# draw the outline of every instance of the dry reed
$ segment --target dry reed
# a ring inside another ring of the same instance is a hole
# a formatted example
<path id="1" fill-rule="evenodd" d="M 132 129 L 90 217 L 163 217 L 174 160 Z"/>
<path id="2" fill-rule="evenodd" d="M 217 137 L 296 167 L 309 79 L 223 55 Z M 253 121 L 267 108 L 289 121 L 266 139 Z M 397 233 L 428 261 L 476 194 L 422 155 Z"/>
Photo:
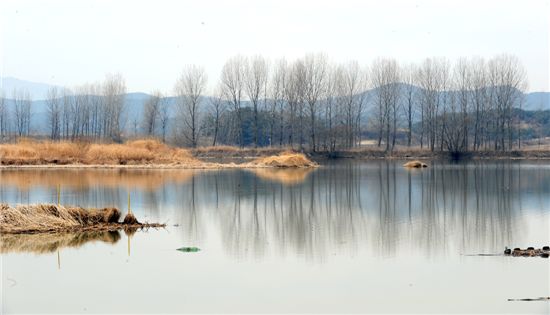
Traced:
<path id="1" fill-rule="evenodd" d="M 19 205 L 12 207 L 5 204 L 0 204 L 0 233 L 5 234 L 56 232 L 85 231 L 105 231 L 122 229 L 126 228 L 163 227 L 163 224 L 151 223 L 139 223 L 136 221 L 125 223 L 119 223 L 120 211 L 115 208 L 93 209 L 86 209 L 79 207 L 68 207 L 49 204 Z"/>
<path id="2" fill-rule="evenodd" d="M 11 167 L 53 165 L 60 167 L 100 167 L 105 168 L 110 167 L 127 168 L 136 167 L 174 168 L 204 169 L 227 168 L 285 167 L 312 167 L 317 165 L 303 154 L 274 148 L 249 148 L 241 149 L 227 146 L 200 148 L 193 151 L 197 156 L 217 154 L 227 157 L 234 155 L 260 157 L 251 162 L 239 164 L 210 163 L 201 161 L 193 156 L 190 150 L 172 147 L 153 139 L 145 139 L 129 141 L 123 144 L 92 144 L 88 142 L 80 141 L 71 142 L 67 141 L 55 142 L 24 139 L 15 144 L 0 144 L 0 165 Z"/>
<path id="3" fill-rule="evenodd" d="M 54 164 L 58 165 L 75 164 L 100 165 L 170 164 L 195 164 L 200 162 L 192 156 L 190 152 L 183 149 L 171 147 L 156 140 L 146 139 L 131 141 L 121 144 L 92 144 L 84 142 L 76 142 L 62 141 L 58 142 L 44 141 L 35 141 L 24 139 L 15 144 L 0 144 L 0 161 L 2 165 L 33 165 Z"/>
<path id="4" fill-rule="evenodd" d="M 297 153 L 289 151 L 285 151 L 275 156 L 271 156 L 259 158 L 251 162 L 251 164 L 260 166 L 269 167 L 277 167 L 282 168 L 295 167 L 314 167 L 318 165 L 305 156 L 305 155 L 301 153 Z"/>

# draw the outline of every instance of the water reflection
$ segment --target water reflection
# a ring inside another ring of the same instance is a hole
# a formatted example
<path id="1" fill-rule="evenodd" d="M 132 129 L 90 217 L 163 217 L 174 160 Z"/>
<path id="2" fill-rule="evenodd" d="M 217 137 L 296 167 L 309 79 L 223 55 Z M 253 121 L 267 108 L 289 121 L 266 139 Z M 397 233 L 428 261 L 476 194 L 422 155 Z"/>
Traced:
<path id="1" fill-rule="evenodd" d="M 298 184 L 304 182 L 309 174 L 315 170 L 311 168 L 305 168 L 291 169 L 285 168 L 281 169 L 267 168 L 258 168 L 249 170 L 262 179 L 271 181 L 287 185 L 291 185 Z"/>
<path id="2" fill-rule="evenodd" d="M 53 253 L 64 248 L 78 248 L 86 244 L 96 242 L 101 242 L 111 244 L 117 243 L 121 238 L 120 232 L 116 231 L 86 231 L 88 232 L 70 233 L 24 234 L 6 234 L 0 235 L 0 253 L 21 252 L 28 252 L 38 254 L 44 254 Z"/>
<path id="3" fill-rule="evenodd" d="M 132 189 L 132 204 L 136 214 L 178 225 L 174 230 L 183 243 L 200 245 L 207 249 L 209 240 L 220 240 L 226 254 L 240 258 L 260 258 L 270 255 L 284 255 L 302 256 L 315 261 L 323 261 L 335 253 L 354 255 L 361 251 L 374 255 L 391 257 L 403 253 L 412 253 L 426 256 L 495 251 L 512 244 L 528 228 L 525 212 L 547 213 L 550 209 L 548 197 L 550 193 L 550 169 L 547 165 L 515 162 L 452 164 L 436 164 L 425 170 L 403 170 L 400 162 L 379 161 L 364 163 L 341 163 L 328 165 L 315 170 L 293 170 L 123 171 L 4 171 L 0 172 L 0 198 L 6 202 L 45 201 L 55 196 L 55 185 L 59 183 L 66 189 L 62 202 L 90 206 L 117 206 L 124 209 L 126 192 Z"/>

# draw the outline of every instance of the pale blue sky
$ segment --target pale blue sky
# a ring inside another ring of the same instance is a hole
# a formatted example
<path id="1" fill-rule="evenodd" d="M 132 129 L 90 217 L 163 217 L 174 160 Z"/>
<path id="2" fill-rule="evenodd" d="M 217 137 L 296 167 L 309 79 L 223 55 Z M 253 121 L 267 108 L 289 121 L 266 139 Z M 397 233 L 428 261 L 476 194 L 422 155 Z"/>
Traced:
<path id="1" fill-rule="evenodd" d="M 489 57 L 501 53 L 515 54 L 520 58 L 528 73 L 530 91 L 548 91 L 550 7 L 548 0 L 498 1 L 296 1 L 105 1 L 81 1 L 59 0 L 24 1 L 1 0 L 0 5 L 0 40 L 1 76 L 11 76 L 27 80 L 68 86 L 101 80 L 107 72 L 120 72 L 125 76 L 129 90 L 146 92 L 157 89 L 170 93 L 178 75 L 186 64 L 199 64 L 206 68 L 211 83 L 216 81 L 226 58 L 236 54 L 261 54 L 272 59 L 283 56 L 292 59 L 309 52 L 324 52 L 335 62 L 355 59 L 366 65 L 379 56 L 395 57 L 400 62 L 420 61 L 428 56 L 447 56 L 451 61 L 461 56 L 478 56 Z"/>

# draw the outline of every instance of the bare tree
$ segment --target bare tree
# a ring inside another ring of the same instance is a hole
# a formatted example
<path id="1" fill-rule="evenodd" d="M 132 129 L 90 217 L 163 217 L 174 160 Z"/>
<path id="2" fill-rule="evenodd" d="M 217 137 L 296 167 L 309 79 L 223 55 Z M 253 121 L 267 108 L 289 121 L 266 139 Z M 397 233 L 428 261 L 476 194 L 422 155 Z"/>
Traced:
<path id="1" fill-rule="evenodd" d="M 376 102 L 378 110 L 379 134 L 379 146 L 383 135 L 385 136 L 386 152 L 391 152 L 395 145 L 397 126 L 397 117 L 401 84 L 399 74 L 399 68 L 396 61 L 392 59 L 376 59 L 373 63 L 371 70 L 371 78 L 375 94 Z"/>
<path id="2" fill-rule="evenodd" d="M 145 101 L 143 107 L 143 117 L 142 126 L 144 131 L 147 136 L 153 136 L 155 133 L 157 121 L 158 121 L 161 114 L 161 101 L 160 92 L 156 91 L 151 93 L 151 94 Z"/>
<path id="3" fill-rule="evenodd" d="M 360 142 L 361 123 L 361 119 L 366 98 L 367 80 L 367 71 L 361 68 L 357 61 L 352 61 L 342 66 L 339 75 L 339 79 L 340 81 L 338 85 L 340 91 L 338 92 L 340 101 L 339 109 L 343 111 L 343 115 L 345 122 L 345 145 L 349 148 L 354 146 Z"/>
<path id="4" fill-rule="evenodd" d="M 326 96 L 324 100 L 324 116 L 326 133 L 324 137 L 325 141 L 325 149 L 332 153 L 336 150 L 337 142 L 337 137 L 339 122 L 342 122 L 340 110 L 337 106 L 339 104 L 338 100 L 344 100 L 344 96 L 346 89 L 344 88 L 343 79 L 343 66 L 332 66 L 329 72 L 326 88 Z"/>
<path id="5" fill-rule="evenodd" d="M 452 80 L 451 91 L 447 91 L 448 97 L 448 102 L 442 113 L 441 121 L 445 122 L 442 126 L 442 140 L 449 152 L 456 153 L 460 153 L 467 150 L 468 127 L 467 129 L 468 122 L 467 115 L 469 99 L 470 72 L 465 59 L 461 59 L 455 66 L 453 73 Z"/>
<path id="6" fill-rule="evenodd" d="M 309 53 L 304 59 L 305 74 L 304 77 L 305 90 L 304 92 L 307 105 L 310 123 L 310 146 L 312 151 L 316 152 L 316 134 L 315 130 L 317 111 L 319 100 L 324 94 L 326 92 L 327 70 L 328 67 L 326 55 L 320 54 L 314 55 Z"/>
<path id="7" fill-rule="evenodd" d="M 214 126 L 212 146 L 216 146 L 218 138 L 218 134 L 220 129 L 220 120 L 222 115 L 225 111 L 225 107 L 226 101 L 224 98 L 220 88 L 218 87 L 213 94 L 210 99 L 210 107 L 209 114 L 212 118 Z"/>
<path id="8" fill-rule="evenodd" d="M 18 91 L 14 89 L 13 94 L 14 110 L 14 114 L 13 116 L 15 120 L 17 134 L 19 137 L 24 136 L 29 136 L 30 132 L 31 108 L 32 103 L 30 93 L 25 90 Z"/>
<path id="9" fill-rule="evenodd" d="M 103 85 L 103 113 L 104 134 L 111 139 L 118 142 L 122 141 L 122 127 L 123 123 L 124 99 L 126 92 L 126 84 L 124 79 L 121 74 L 108 74 Z"/>
<path id="10" fill-rule="evenodd" d="M 241 102 L 243 94 L 245 76 L 246 74 L 246 67 L 247 61 L 245 57 L 239 55 L 229 59 L 225 64 L 222 70 L 221 79 L 221 84 L 223 88 L 223 92 L 226 99 L 228 99 L 233 108 L 233 110 L 236 116 L 238 137 L 238 142 L 240 146 L 244 146 L 243 129 L 241 107 Z"/>
<path id="11" fill-rule="evenodd" d="M 297 60 L 292 65 L 289 72 L 287 80 L 285 80 L 284 92 L 285 100 L 287 104 L 289 117 L 288 120 L 289 124 L 288 139 L 288 144 L 292 147 L 296 140 L 295 132 L 298 131 L 298 140 L 301 149 L 303 144 L 302 133 L 303 125 L 301 124 L 302 116 L 302 108 L 304 97 L 305 85 L 304 87 L 305 77 L 305 67 L 303 61 Z"/>
<path id="12" fill-rule="evenodd" d="M 183 134 L 192 147 L 197 147 L 200 109 L 203 91 L 206 88 L 207 78 L 204 68 L 192 65 L 185 68 L 182 74 L 176 84 L 175 89 L 178 104 L 178 108 L 183 122 L 186 128 Z"/>
<path id="13" fill-rule="evenodd" d="M 471 113 L 473 116 L 473 149 L 478 151 L 483 141 L 485 143 L 486 133 L 486 121 L 489 110 L 489 96 L 487 84 L 487 67 L 484 59 L 479 58 L 471 61 L 470 64 L 471 82 L 470 97 L 472 105 Z"/>
<path id="14" fill-rule="evenodd" d="M 70 135 L 70 132 L 73 119 L 72 110 L 72 102 L 73 96 L 71 90 L 65 87 L 62 92 L 61 101 L 61 138 L 68 139 Z"/>
<path id="15" fill-rule="evenodd" d="M 422 107 L 422 116 L 427 133 L 428 143 L 431 150 L 434 151 L 437 139 L 442 139 L 440 129 L 444 125 L 444 121 L 438 121 L 438 116 L 441 115 L 441 110 L 445 108 L 442 106 L 446 99 L 446 93 L 444 93 L 448 85 L 449 69 L 449 64 L 447 60 L 440 58 L 427 58 L 418 69 L 417 78 L 417 83 L 420 88 L 419 97 L 419 101 Z"/>
<path id="16" fill-rule="evenodd" d="M 259 131 L 258 118 L 258 106 L 262 94 L 265 99 L 264 89 L 268 76 L 268 62 L 261 56 L 256 56 L 246 63 L 245 82 L 245 86 L 248 97 L 252 104 L 254 115 L 254 144 L 256 148 L 258 145 L 258 135 Z"/>
<path id="17" fill-rule="evenodd" d="M 415 78 L 417 71 L 416 67 L 413 63 L 407 66 L 402 68 L 402 79 L 403 87 L 402 89 L 404 106 L 407 123 L 407 146 L 411 147 L 412 139 L 413 112 L 415 108 L 416 91 L 417 87 L 415 85 Z"/>
<path id="18" fill-rule="evenodd" d="M 509 55 L 500 55 L 490 60 L 488 65 L 489 77 L 491 88 L 491 98 L 495 112 L 494 124 L 495 140 L 495 150 L 512 150 L 512 142 L 513 132 L 512 124 L 513 118 L 513 107 L 519 103 L 527 86 L 525 71 L 516 57 Z M 506 147 L 505 141 L 508 141 L 508 146 Z"/>
<path id="19" fill-rule="evenodd" d="M 59 92 L 57 87 L 53 87 L 48 90 L 46 102 L 50 131 L 50 138 L 53 140 L 59 140 L 61 133 L 61 120 L 62 104 L 61 96 Z"/>
<path id="20" fill-rule="evenodd" d="M 452 95 L 454 98 L 452 101 L 453 111 L 457 110 L 453 107 L 458 107 L 459 114 L 454 114 L 460 116 L 460 123 L 456 127 L 461 129 L 454 132 L 460 134 L 460 139 L 456 140 L 459 144 L 454 145 L 454 149 L 457 149 L 461 151 L 468 149 L 469 143 L 469 112 L 471 103 L 470 99 L 471 93 L 470 93 L 472 82 L 472 75 L 468 60 L 461 58 L 455 63 L 452 80 Z"/>
<path id="21" fill-rule="evenodd" d="M 287 76 L 287 61 L 283 58 L 276 62 L 273 74 L 270 83 L 270 100 L 271 104 L 270 113 L 270 145 L 273 145 L 275 136 L 275 124 L 278 122 L 279 146 L 282 146 L 284 138 L 284 129 L 285 87 Z"/>
<path id="22" fill-rule="evenodd" d="M 9 128 L 8 126 L 9 120 L 9 113 L 7 105 L 7 101 L 3 91 L 1 89 L 0 92 L 0 142 L 3 142 L 5 137 L 7 136 Z"/>
<path id="23" fill-rule="evenodd" d="M 159 120 L 161 132 L 162 140 L 164 142 L 166 142 L 166 136 L 168 128 L 170 116 L 169 108 L 169 104 L 167 100 L 168 99 L 164 97 L 162 93 L 158 92 L 156 96 L 160 99 L 159 106 Z"/>
<path id="24" fill-rule="evenodd" d="M 101 115 L 101 111 L 103 107 L 103 99 L 101 96 L 101 83 L 93 83 L 88 86 L 89 90 L 87 91 L 90 96 L 90 133 L 93 137 L 97 139 L 101 137 L 102 133 L 102 128 L 101 121 L 102 123 Z"/>

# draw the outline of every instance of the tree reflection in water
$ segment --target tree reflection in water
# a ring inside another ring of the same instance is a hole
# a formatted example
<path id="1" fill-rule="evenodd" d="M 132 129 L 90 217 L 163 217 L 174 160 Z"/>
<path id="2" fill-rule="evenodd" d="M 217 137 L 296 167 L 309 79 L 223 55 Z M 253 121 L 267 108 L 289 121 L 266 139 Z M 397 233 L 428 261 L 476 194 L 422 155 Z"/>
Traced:
<path id="1" fill-rule="evenodd" d="M 148 218 L 158 218 L 168 221 L 169 225 L 179 223 L 182 242 L 200 245 L 210 237 L 220 239 L 226 254 L 241 258 L 260 258 L 270 255 L 283 255 L 302 256 L 309 260 L 322 261 L 335 253 L 353 255 L 360 251 L 390 257 L 403 254 L 418 254 L 424 256 L 437 256 L 461 253 L 494 252 L 512 244 L 516 236 L 527 229 L 524 213 L 530 211 L 548 212 L 550 208 L 546 196 L 550 195 L 550 168 L 542 164 L 511 162 L 476 162 L 457 164 L 437 163 L 426 169 L 403 169 L 400 162 L 391 161 L 359 162 L 330 164 L 311 171 L 265 171 L 257 172 L 246 170 L 178 171 L 160 174 L 153 170 L 134 173 L 117 173 L 123 178 L 117 186 L 116 173 L 109 175 L 108 185 L 103 185 L 101 176 L 79 173 L 74 175 L 86 179 L 75 183 L 57 176 L 70 195 L 64 199 L 83 206 L 115 205 L 124 208 L 126 190 L 132 189 L 132 202 L 135 212 Z M 27 201 L 44 201 L 55 196 L 55 184 L 46 170 L 37 176 L 30 171 L 25 176 L 33 177 L 33 184 L 29 185 L 20 174 L 0 171 L 0 199 L 9 202 L 21 202 L 21 192 L 28 192 Z"/>
<path id="2" fill-rule="evenodd" d="M 286 184 L 282 181 L 271 178 L 253 176 L 250 172 L 236 171 L 201 174 L 193 184 L 201 187 L 185 191 L 199 191 L 194 196 L 191 209 L 184 209 L 179 213 L 181 222 L 204 222 L 189 227 L 206 227 L 214 218 L 227 254 L 248 257 L 261 257 L 269 253 L 280 255 L 302 255 L 312 259 L 323 259 L 336 252 L 353 254 L 360 250 L 369 251 L 376 255 L 392 256 L 402 253 L 420 253 L 426 256 L 456 253 L 497 252 L 514 241 L 514 234 L 526 229 L 525 218 L 521 216 L 523 203 L 537 204 L 547 211 L 548 207 L 540 204 L 541 196 L 548 192 L 549 173 L 537 169 L 510 162 L 458 164 L 436 164 L 431 168 L 420 170 L 406 170 L 393 160 L 367 163 L 350 163 L 327 166 L 313 171 L 300 183 Z M 186 231 L 191 241 L 200 241 L 198 232 Z M 539 178 L 539 183 L 532 181 L 525 178 Z M 525 192 L 533 192 L 524 198 Z M 541 180 L 547 184 L 539 186 Z"/>

